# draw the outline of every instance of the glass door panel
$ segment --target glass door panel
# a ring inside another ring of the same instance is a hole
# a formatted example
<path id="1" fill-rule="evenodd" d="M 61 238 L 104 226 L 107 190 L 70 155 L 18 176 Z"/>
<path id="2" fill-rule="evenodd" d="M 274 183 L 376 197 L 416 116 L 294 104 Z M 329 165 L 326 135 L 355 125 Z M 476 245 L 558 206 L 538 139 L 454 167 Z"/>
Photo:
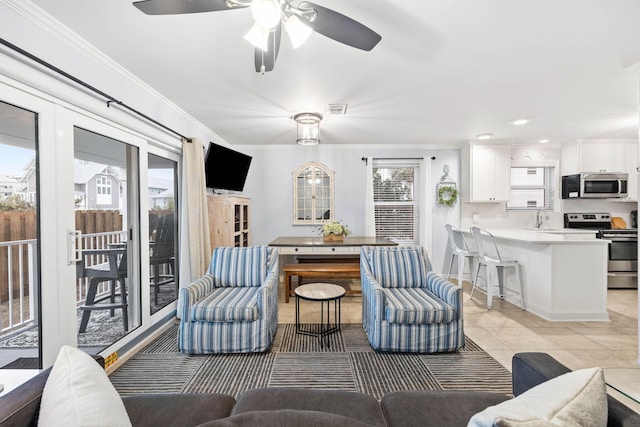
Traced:
<path id="1" fill-rule="evenodd" d="M 149 228 L 150 256 L 150 313 L 154 313 L 177 299 L 179 286 L 178 275 L 176 269 L 178 265 L 176 258 L 178 241 L 177 236 L 177 217 L 175 208 L 178 204 L 177 195 L 177 162 L 149 153 L 148 159 Z"/>
<path id="2" fill-rule="evenodd" d="M 138 164 L 138 147 L 76 126 L 73 131 L 74 141 L 74 200 L 76 232 L 81 232 L 76 248 L 79 261 L 76 265 L 76 300 L 78 319 L 78 347 L 90 353 L 97 353 L 115 342 L 140 325 L 140 282 L 138 273 L 134 267 L 140 258 L 135 239 L 139 219 Z"/>
<path id="3" fill-rule="evenodd" d="M 40 322 L 39 246 L 40 242 L 38 225 L 39 205 L 37 178 L 38 117 L 36 113 L 0 101 L 0 368 L 35 369 L 41 367 L 40 356 L 41 335 Z"/>

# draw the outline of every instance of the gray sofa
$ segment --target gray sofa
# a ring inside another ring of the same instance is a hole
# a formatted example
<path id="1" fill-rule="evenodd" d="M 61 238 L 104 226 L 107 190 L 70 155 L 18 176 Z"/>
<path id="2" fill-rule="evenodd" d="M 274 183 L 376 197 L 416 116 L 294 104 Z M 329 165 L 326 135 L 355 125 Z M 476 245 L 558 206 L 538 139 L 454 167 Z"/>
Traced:
<path id="1" fill-rule="evenodd" d="M 247 391 L 236 400 L 230 396 L 219 394 L 159 394 L 124 397 L 123 400 L 133 426 L 239 426 L 334 426 L 466 426 L 471 416 L 487 407 L 508 400 L 509 396 L 496 393 L 471 391 L 400 391 L 387 394 L 379 402 L 371 396 L 356 392 L 283 388 L 264 388 Z M 0 399 L 0 426 L 36 426 L 41 395 L 50 370 L 46 370 Z M 513 392 L 515 396 L 551 378 L 570 371 L 546 353 L 518 353 L 513 358 Z M 640 426 L 640 415 L 613 398 L 608 397 L 608 426 Z"/>

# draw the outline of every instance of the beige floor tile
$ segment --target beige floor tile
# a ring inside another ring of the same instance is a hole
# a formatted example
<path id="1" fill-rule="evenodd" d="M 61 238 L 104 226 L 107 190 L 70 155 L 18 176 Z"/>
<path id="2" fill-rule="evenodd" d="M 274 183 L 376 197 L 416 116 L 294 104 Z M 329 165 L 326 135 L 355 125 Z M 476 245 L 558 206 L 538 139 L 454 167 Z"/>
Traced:
<path id="1" fill-rule="evenodd" d="M 575 333 L 586 336 L 593 337 L 597 337 L 603 335 L 631 335 L 637 337 L 639 329 L 635 328 L 617 327 L 613 325 L 609 324 L 602 327 L 595 328 L 593 327 L 585 327 L 581 325 L 568 327 Z"/>
<path id="2" fill-rule="evenodd" d="M 603 349 L 610 348 L 596 338 L 598 337 L 590 337 L 577 334 L 571 329 L 567 328 L 543 328 L 536 331 L 547 340 L 555 345 L 555 348 L 574 350 L 584 350 Z"/>

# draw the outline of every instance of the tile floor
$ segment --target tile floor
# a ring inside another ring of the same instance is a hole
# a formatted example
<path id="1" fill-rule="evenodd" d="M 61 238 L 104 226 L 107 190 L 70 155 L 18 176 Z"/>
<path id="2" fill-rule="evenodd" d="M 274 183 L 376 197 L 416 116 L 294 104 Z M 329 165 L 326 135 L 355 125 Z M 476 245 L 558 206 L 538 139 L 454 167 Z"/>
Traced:
<path id="1" fill-rule="evenodd" d="M 609 322 L 548 322 L 505 301 L 494 299 L 492 311 L 486 310 L 486 296 L 480 292 L 472 301 L 469 297 L 470 283 L 463 282 L 464 296 L 465 333 L 507 368 L 511 370 L 511 358 L 514 353 L 525 351 L 540 351 L 547 352 L 571 369 L 599 366 L 604 368 L 611 367 L 629 367 L 638 368 L 638 298 L 637 290 L 608 290 Z M 342 323 L 361 323 L 361 297 L 347 296 L 342 299 Z M 286 305 L 281 285 L 281 296 L 279 306 L 279 319 L 281 323 L 295 323 L 295 297 Z M 301 311 L 302 321 L 306 323 L 317 323 L 320 315 L 318 303 L 302 300 Z"/>

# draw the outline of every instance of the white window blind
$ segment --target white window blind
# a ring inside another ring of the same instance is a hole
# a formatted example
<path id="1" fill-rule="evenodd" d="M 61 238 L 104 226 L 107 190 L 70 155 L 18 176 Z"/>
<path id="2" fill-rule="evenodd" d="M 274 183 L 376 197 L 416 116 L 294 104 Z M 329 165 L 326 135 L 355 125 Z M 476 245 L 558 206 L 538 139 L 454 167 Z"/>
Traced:
<path id="1" fill-rule="evenodd" d="M 507 209 L 516 210 L 526 210 L 553 209 L 555 196 L 554 179 L 555 172 L 553 167 L 548 166 L 541 167 L 511 167 L 511 192 L 510 199 L 506 204 Z"/>
<path id="2" fill-rule="evenodd" d="M 385 237 L 397 242 L 407 244 L 415 244 L 419 243 L 418 222 L 419 215 L 418 208 L 419 204 L 417 184 L 418 180 L 419 166 L 399 163 L 389 164 L 374 159 L 373 175 L 374 205 L 376 236 Z"/>

